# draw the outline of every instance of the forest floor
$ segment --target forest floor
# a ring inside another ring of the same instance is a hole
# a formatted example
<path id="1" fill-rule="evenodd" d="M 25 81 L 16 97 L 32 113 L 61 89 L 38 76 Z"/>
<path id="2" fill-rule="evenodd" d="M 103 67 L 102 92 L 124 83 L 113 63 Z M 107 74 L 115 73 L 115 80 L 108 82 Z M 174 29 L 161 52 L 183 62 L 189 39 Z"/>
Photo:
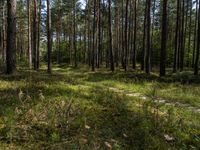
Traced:
<path id="1" fill-rule="evenodd" d="M 122 69 L 113 73 L 105 69 L 99 69 L 92 73 L 88 67 L 75 68 L 64 66 L 54 66 L 53 75 L 48 75 L 44 68 L 36 72 L 20 69 L 18 73 L 12 76 L 0 74 L 0 149 L 51 149 L 49 150 L 76 149 L 90 150 L 97 149 L 163 149 L 200 149 L 200 77 L 194 77 L 190 71 L 169 75 L 160 79 L 156 73 L 148 76 L 140 71 L 129 71 L 125 73 Z"/>

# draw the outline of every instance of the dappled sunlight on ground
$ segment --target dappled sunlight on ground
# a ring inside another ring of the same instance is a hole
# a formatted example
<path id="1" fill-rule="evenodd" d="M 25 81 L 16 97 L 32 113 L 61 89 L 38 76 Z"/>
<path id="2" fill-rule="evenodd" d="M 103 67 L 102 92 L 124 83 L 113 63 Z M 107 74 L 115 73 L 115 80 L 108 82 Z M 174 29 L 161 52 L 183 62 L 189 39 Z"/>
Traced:
<path id="1" fill-rule="evenodd" d="M 187 107 L 182 107 L 173 105 L 164 105 L 154 101 L 157 97 L 169 101 L 169 103 L 177 103 L 185 104 L 192 107 L 200 107 L 200 87 L 198 84 L 185 84 L 187 77 L 182 80 L 174 75 L 166 80 L 165 78 L 160 78 L 156 75 L 147 76 L 139 71 L 125 73 L 119 70 L 115 73 L 102 69 L 95 72 L 87 71 L 91 69 L 84 67 L 75 69 L 69 67 L 64 66 L 55 68 L 52 75 L 48 75 L 44 70 L 30 72 L 23 70 L 15 76 L 0 75 L 0 147 L 13 147 L 16 149 L 26 149 L 30 148 L 39 149 L 43 148 L 48 149 L 169 149 L 184 148 L 189 149 L 192 147 L 199 148 L 200 134 L 200 114 L 187 110 Z M 194 79 L 197 83 L 199 79 Z"/>

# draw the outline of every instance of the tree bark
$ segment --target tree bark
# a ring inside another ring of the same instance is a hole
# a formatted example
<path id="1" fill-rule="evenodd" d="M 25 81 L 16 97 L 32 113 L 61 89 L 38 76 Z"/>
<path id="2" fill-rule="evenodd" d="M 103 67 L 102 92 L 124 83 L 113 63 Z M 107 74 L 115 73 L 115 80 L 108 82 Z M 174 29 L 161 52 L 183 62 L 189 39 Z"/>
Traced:
<path id="1" fill-rule="evenodd" d="M 108 15 L 108 19 L 109 33 L 109 42 L 110 56 L 110 65 L 111 71 L 114 71 L 115 70 L 114 65 L 113 49 L 112 46 L 112 25 L 111 10 L 111 0 L 108 0 L 109 5 L 108 8 L 109 6 Z"/>
<path id="2" fill-rule="evenodd" d="M 38 25 L 37 30 L 38 28 L 37 35 L 37 53 L 36 57 L 37 57 L 36 61 L 36 65 L 37 69 L 39 69 L 40 63 L 40 28 L 41 18 L 42 0 L 39 0 L 39 5 L 38 20 Z"/>
<path id="3" fill-rule="evenodd" d="M 37 25 L 38 21 L 37 18 L 38 20 L 37 15 L 37 0 L 34 0 L 34 7 L 33 22 L 33 56 L 34 70 L 37 70 Z"/>
<path id="4" fill-rule="evenodd" d="M 96 0 L 94 0 L 93 5 L 93 12 L 94 16 L 93 21 L 93 42 L 92 57 L 92 71 L 95 71 L 95 55 L 96 41 L 95 43 L 96 39 L 95 41 L 96 37 L 95 39 L 96 35 L 95 37 L 96 33 Z"/>
<path id="5" fill-rule="evenodd" d="M 160 63 L 160 76 L 165 76 L 166 74 L 166 52 L 167 46 L 166 48 L 167 44 L 167 0 L 163 0 L 163 5 L 162 20 L 162 32 L 161 47 Z"/>
<path id="6" fill-rule="evenodd" d="M 145 72 L 148 74 L 150 74 L 150 70 L 151 64 L 150 66 L 151 62 L 151 57 L 150 59 L 151 55 L 151 0 L 147 0 L 147 39 L 145 40 L 147 40 L 146 44 L 147 42 L 146 49 L 146 53 L 145 64 L 146 62 L 145 67 Z"/>
<path id="7" fill-rule="evenodd" d="M 197 42 L 198 40 L 197 45 L 196 56 L 194 70 L 194 75 L 198 75 L 199 69 L 199 61 L 200 47 L 200 41 L 199 43 L 200 39 L 200 12 L 199 10 L 198 12 L 198 25 L 197 38 Z M 200 1 L 199 3 L 199 9 L 200 11 Z"/>
<path id="8" fill-rule="evenodd" d="M 129 0 L 126 0 L 126 6 L 125 21 L 125 38 L 124 42 L 125 48 L 125 57 L 124 64 L 125 62 L 124 67 L 125 71 L 127 71 L 127 67 L 128 63 L 127 65 L 128 61 L 128 8 Z"/>
<path id="9" fill-rule="evenodd" d="M 180 20 L 179 22 L 180 7 L 180 0 L 177 0 L 177 9 L 176 22 L 175 41 L 174 57 L 173 68 L 173 72 L 175 73 L 177 71 L 178 57 L 178 51 L 179 37 L 179 28 Z"/>
<path id="10" fill-rule="evenodd" d="M 32 41 L 31 36 L 31 1 L 29 0 L 27 0 L 28 10 L 28 51 L 29 65 L 29 69 L 33 68 L 32 67 L 32 46 L 31 43 L 32 45 L 31 39 Z"/>
<path id="11" fill-rule="evenodd" d="M 16 70 L 16 0 L 7 0 L 7 16 L 8 14 L 7 21 L 7 51 L 6 60 L 7 68 L 6 73 L 9 74 L 13 74 Z"/>
<path id="12" fill-rule="evenodd" d="M 50 4 L 50 0 L 47 0 L 47 37 L 48 43 L 47 41 L 48 55 L 48 69 L 47 71 L 50 75 L 52 72 L 52 62 L 51 58 L 52 48 L 52 31 L 51 16 L 51 11 Z"/>
<path id="13" fill-rule="evenodd" d="M 133 64 L 132 68 L 135 69 L 136 69 L 136 54 L 137 56 L 136 52 L 136 48 L 137 34 L 137 0 L 133 0 L 135 1 L 134 6 L 134 38 L 133 51 L 133 55 L 132 66 Z"/>

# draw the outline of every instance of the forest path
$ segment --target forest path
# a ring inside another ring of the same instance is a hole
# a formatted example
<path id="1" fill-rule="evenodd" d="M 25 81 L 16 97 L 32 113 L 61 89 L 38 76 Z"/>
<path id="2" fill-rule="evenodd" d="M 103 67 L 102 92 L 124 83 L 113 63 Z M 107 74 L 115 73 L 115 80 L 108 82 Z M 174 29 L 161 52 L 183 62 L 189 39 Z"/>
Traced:
<path id="1" fill-rule="evenodd" d="M 168 104 L 168 106 L 179 107 L 187 109 L 195 113 L 200 113 L 200 108 L 198 107 L 191 106 L 190 104 L 186 104 L 179 102 L 175 101 L 177 102 L 173 102 L 172 100 L 167 100 L 160 97 L 155 97 L 153 98 L 155 103 L 157 103 L 162 104 L 167 106 Z M 113 87 L 109 87 L 109 90 L 116 93 L 121 94 L 123 94 L 129 97 L 132 97 L 139 98 L 145 101 L 148 101 L 152 99 L 151 97 L 144 95 L 141 93 L 136 93 L 129 91 L 124 90 L 117 88 Z"/>

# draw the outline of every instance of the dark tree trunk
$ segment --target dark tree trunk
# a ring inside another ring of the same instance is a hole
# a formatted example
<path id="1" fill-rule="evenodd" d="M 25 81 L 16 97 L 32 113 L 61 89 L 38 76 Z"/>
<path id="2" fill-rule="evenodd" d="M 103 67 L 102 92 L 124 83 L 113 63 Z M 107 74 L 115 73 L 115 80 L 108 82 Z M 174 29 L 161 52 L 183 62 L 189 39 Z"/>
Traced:
<path id="1" fill-rule="evenodd" d="M 180 35 L 181 39 L 181 41 L 180 45 L 181 43 L 180 56 L 180 71 L 183 71 L 184 66 L 184 62 L 185 50 L 185 1 L 183 0 L 182 3 L 182 20 L 181 18 L 182 22 L 182 26 L 181 24 L 182 27 L 181 28 L 182 32 L 181 30 L 181 37 Z"/>
<path id="2" fill-rule="evenodd" d="M 7 74 L 11 74 L 15 72 L 16 68 L 16 0 L 7 0 L 7 16 L 8 14 L 7 21 L 7 51 L 6 60 L 7 68 L 6 72 Z"/>
<path id="3" fill-rule="evenodd" d="M 146 29 L 147 17 L 146 13 L 147 15 L 147 5 L 146 3 L 144 17 L 143 32 L 143 40 L 142 51 L 141 66 L 141 70 L 145 71 L 143 70 L 145 70 L 145 66 L 146 62 L 145 64 L 146 52 Z"/>
<path id="4" fill-rule="evenodd" d="M 7 39 L 6 31 L 7 21 L 5 15 L 6 3 L 3 1 L 1 2 L 2 6 L 2 15 L 1 13 L 2 17 L 2 21 L 1 19 L 2 23 L 2 59 L 4 63 L 6 59 L 6 48 L 7 50 L 6 46 L 7 42 L 6 37 Z"/>
<path id="5" fill-rule="evenodd" d="M 180 6 L 179 8 L 180 4 L 180 0 L 177 0 L 177 8 L 176 23 L 176 29 L 175 33 L 176 31 L 175 36 L 175 44 L 174 55 L 173 70 L 174 74 L 177 70 L 178 58 L 178 51 L 179 37 L 179 23 L 180 25 L 179 20 Z"/>
<path id="6" fill-rule="evenodd" d="M 77 67 L 78 66 L 77 61 L 77 54 L 76 39 L 76 2 L 77 1 L 73 0 L 73 41 L 74 55 L 74 66 Z"/>
<path id="7" fill-rule="evenodd" d="M 38 20 L 37 15 L 37 0 L 34 0 L 34 7 L 33 22 L 33 56 L 34 70 L 37 70 L 37 23 L 38 22 L 37 18 Z"/>
<path id="8" fill-rule="evenodd" d="M 167 0 L 164 0 L 163 3 L 162 21 L 162 32 L 161 47 L 160 63 L 160 76 L 165 76 L 166 74 L 166 69 L 165 71 L 166 65 L 166 52 L 167 46 L 166 48 L 167 44 Z"/>
<path id="9" fill-rule="evenodd" d="M 108 1 L 109 5 L 108 8 L 109 6 L 108 15 L 108 19 L 109 33 L 109 42 L 110 56 L 110 65 L 111 71 L 114 71 L 115 67 L 114 69 L 114 59 L 113 55 L 112 42 L 112 25 L 111 10 L 111 0 Z"/>
<path id="10" fill-rule="evenodd" d="M 41 7 L 42 3 L 42 0 L 39 0 L 39 5 L 38 20 L 38 28 L 37 26 L 38 30 L 37 35 L 37 41 L 38 39 L 37 44 L 37 54 L 36 58 L 37 56 L 36 63 L 37 69 L 39 69 L 40 59 L 40 30 L 41 16 L 41 11 L 42 7 L 41 9 L 42 5 Z"/>
<path id="11" fill-rule="evenodd" d="M 197 28 L 198 14 L 198 0 L 196 0 L 196 7 L 195 20 L 194 34 L 194 38 L 193 41 L 194 41 L 193 45 L 193 49 L 192 62 L 192 67 L 194 67 L 195 63 L 195 57 L 196 47 L 197 43 L 196 45 L 197 41 Z"/>
<path id="12" fill-rule="evenodd" d="M 146 44 L 147 42 L 146 49 L 146 53 L 145 64 L 146 62 L 145 67 L 145 72 L 148 74 L 150 74 L 151 61 L 150 56 L 151 58 L 150 54 L 151 56 L 151 0 L 147 0 L 147 40 Z"/>
<path id="13" fill-rule="evenodd" d="M 128 59 L 128 8 L 129 0 L 126 0 L 126 7 L 125 22 L 125 36 L 124 34 L 125 38 L 124 42 L 125 41 L 124 43 L 125 47 L 125 58 L 124 63 L 125 63 L 124 67 L 125 71 L 127 71 Z"/>
<path id="14" fill-rule="evenodd" d="M 96 31 L 96 0 L 94 0 L 93 7 L 94 18 L 93 19 L 93 42 L 92 57 L 92 71 L 95 71 L 95 54 L 96 42 L 95 41 L 96 37 L 95 39 Z"/>
<path id="15" fill-rule="evenodd" d="M 27 0 L 28 10 L 28 51 L 29 65 L 29 69 L 33 68 L 32 67 L 32 46 L 31 31 L 31 0 Z"/>
<path id="16" fill-rule="evenodd" d="M 134 40 L 133 44 L 134 42 L 133 47 L 133 57 L 132 66 L 133 64 L 132 68 L 135 69 L 136 69 L 136 48 L 137 34 L 137 0 L 135 0 L 134 7 Z"/>
<path id="17" fill-rule="evenodd" d="M 47 0 L 47 36 L 48 44 L 47 42 L 48 54 L 48 70 L 47 70 L 50 75 L 52 71 L 52 62 L 51 58 L 52 48 L 52 32 L 51 17 L 51 11 L 50 4 L 50 0 Z"/>
<path id="18" fill-rule="evenodd" d="M 200 46 L 200 41 L 199 43 L 200 39 L 200 12 L 199 10 L 198 12 L 198 25 L 197 38 L 197 42 L 198 40 L 197 45 L 196 56 L 194 68 L 194 75 L 198 75 L 199 69 L 199 60 Z M 200 11 L 200 1 L 199 3 L 199 9 Z"/>
<path id="19" fill-rule="evenodd" d="M 188 40 L 188 44 L 187 51 L 188 49 L 187 56 L 187 67 L 191 66 L 190 56 L 191 48 L 191 38 L 192 26 L 191 28 L 192 24 L 192 10 L 193 4 L 192 0 L 189 1 L 189 6 L 190 10 L 189 13 L 190 11 L 189 16 L 189 31 Z"/>

